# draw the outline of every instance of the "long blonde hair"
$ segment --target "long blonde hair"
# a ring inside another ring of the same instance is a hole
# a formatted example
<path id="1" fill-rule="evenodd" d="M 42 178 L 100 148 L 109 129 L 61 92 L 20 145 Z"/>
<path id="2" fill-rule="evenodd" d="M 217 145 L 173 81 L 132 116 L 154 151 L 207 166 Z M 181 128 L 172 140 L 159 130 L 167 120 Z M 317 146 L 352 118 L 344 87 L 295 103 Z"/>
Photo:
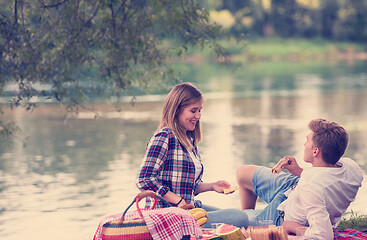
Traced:
<path id="1" fill-rule="evenodd" d="M 183 110 L 187 106 L 203 100 L 202 94 L 192 83 L 186 82 L 177 85 L 170 91 L 165 100 L 162 110 L 162 114 L 161 121 L 157 130 L 167 127 L 171 129 L 182 145 L 190 152 L 201 140 L 201 134 L 200 121 L 199 119 L 196 126 L 193 131 L 187 131 L 179 124 L 178 117 Z M 191 142 L 190 138 L 193 138 L 194 142 Z"/>

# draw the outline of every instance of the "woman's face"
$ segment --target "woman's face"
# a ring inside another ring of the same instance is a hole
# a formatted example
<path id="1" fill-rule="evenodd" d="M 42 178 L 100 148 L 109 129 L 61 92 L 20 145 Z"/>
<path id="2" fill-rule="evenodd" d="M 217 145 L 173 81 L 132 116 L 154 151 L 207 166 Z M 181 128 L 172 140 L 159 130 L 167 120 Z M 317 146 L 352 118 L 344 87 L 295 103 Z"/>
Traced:
<path id="1" fill-rule="evenodd" d="M 199 101 L 195 103 L 187 106 L 186 106 L 178 116 L 178 120 L 180 125 L 187 131 L 193 131 L 195 128 L 198 121 L 201 117 L 202 101 Z"/>

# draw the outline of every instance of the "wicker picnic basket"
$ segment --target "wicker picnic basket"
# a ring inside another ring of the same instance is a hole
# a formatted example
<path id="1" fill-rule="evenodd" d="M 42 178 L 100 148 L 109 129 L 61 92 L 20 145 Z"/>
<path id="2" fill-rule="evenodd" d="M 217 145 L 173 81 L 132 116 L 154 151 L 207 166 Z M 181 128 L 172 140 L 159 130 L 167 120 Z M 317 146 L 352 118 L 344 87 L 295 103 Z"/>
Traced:
<path id="1" fill-rule="evenodd" d="M 147 197 L 150 197 L 154 199 L 154 202 L 151 209 L 155 208 L 157 201 L 157 197 L 161 201 L 165 202 L 169 207 L 170 205 L 166 200 L 159 196 L 158 196 L 152 191 L 147 190 L 147 191 L 142 192 L 137 195 L 132 202 L 126 209 L 122 215 L 121 219 L 117 221 L 111 221 L 103 225 L 102 236 L 102 240 L 151 240 L 153 239 L 143 218 L 143 215 L 140 208 L 138 203 L 143 199 Z M 134 203 L 136 203 L 137 210 L 142 218 L 135 220 L 126 220 L 124 219 L 127 212 Z M 185 236 L 181 239 L 190 239 L 190 236 Z"/>
<path id="2" fill-rule="evenodd" d="M 104 224 L 102 232 L 102 239 L 105 240 L 151 240 L 152 238 L 150 234 L 138 204 L 143 198 L 150 197 L 154 198 L 154 202 L 151 209 L 154 209 L 157 202 L 157 197 L 155 193 L 150 191 L 145 191 L 138 194 L 124 212 L 120 220 L 116 221 L 112 221 Z M 136 203 L 137 210 L 141 217 L 141 219 L 133 220 L 126 220 L 124 219 L 127 212 L 134 203 Z"/>

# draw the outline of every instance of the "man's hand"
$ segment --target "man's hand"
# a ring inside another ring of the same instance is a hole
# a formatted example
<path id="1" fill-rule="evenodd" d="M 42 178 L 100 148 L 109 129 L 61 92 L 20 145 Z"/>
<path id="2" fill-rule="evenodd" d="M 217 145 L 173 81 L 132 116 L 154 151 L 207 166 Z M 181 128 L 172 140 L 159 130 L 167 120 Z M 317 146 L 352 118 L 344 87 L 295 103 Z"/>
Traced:
<path id="1" fill-rule="evenodd" d="M 292 175 L 300 177 L 301 174 L 303 170 L 298 164 L 295 158 L 287 156 L 283 158 L 287 158 L 289 164 L 285 165 L 282 166 L 282 169 L 287 169 Z"/>
<path id="2" fill-rule="evenodd" d="M 284 221 L 282 225 L 289 235 L 290 234 L 296 234 L 296 228 L 301 227 L 306 227 L 302 225 L 297 222 L 293 221 Z"/>

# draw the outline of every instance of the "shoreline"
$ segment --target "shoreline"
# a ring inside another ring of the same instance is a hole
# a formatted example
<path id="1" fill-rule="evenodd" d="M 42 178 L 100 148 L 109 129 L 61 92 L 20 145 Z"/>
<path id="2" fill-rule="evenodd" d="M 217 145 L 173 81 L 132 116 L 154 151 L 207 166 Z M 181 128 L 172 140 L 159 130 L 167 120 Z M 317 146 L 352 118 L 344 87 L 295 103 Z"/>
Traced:
<path id="1" fill-rule="evenodd" d="M 353 63 L 353 61 L 367 61 L 367 46 L 363 44 L 350 42 L 336 42 L 319 39 L 286 39 L 274 38 L 264 39 L 256 39 L 246 40 L 245 43 L 227 42 L 222 43 L 225 50 L 224 56 L 220 57 L 212 56 L 207 48 L 200 49 L 194 48 L 179 57 L 173 56 L 167 58 L 167 63 L 178 63 L 201 64 L 205 62 L 224 63 L 232 63 L 236 64 L 258 62 L 285 62 L 304 63 L 317 61 L 332 62 L 344 62 Z M 174 48 L 177 46 L 171 46 Z"/>
<path id="2" fill-rule="evenodd" d="M 172 64 L 173 63 L 180 63 L 200 65 L 206 62 L 223 63 L 243 63 L 273 62 L 282 62 L 301 63 L 314 62 L 314 61 L 331 63 L 342 62 L 347 62 L 348 64 L 352 64 L 356 61 L 367 61 L 367 52 L 359 52 L 352 48 L 347 51 L 330 51 L 325 53 L 315 54 L 310 55 L 299 53 L 294 53 L 286 55 L 280 55 L 276 54 L 270 55 L 262 55 L 250 52 L 251 53 L 241 53 L 236 55 L 232 55 L 224 57 L 206 59 L 205 56 L 198 54 L 190 55 L 180 58 L 168 58 L 167 62 Z"/>

